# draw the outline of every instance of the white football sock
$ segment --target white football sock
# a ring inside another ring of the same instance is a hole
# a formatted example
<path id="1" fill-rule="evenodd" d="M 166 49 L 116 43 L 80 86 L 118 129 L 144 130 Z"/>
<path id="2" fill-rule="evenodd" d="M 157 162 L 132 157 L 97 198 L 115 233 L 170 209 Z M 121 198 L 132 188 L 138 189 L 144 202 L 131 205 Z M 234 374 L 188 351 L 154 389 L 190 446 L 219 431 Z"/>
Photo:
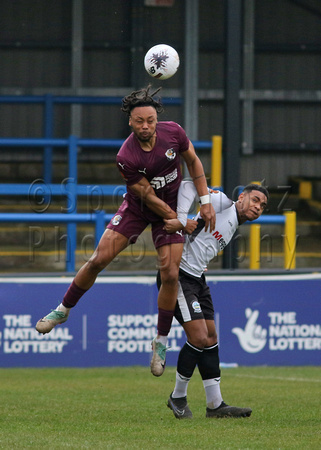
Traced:
<path id="1" fill-rule="evenodd" d="M 214 409 L 219 407 L 223 401 L 220 389 L 220 378 L 217 378 L 213 379 L 203 380 L 204 390 L 205 388 L 207 407 L 213 409 Z"/>
<path id="2" fill-rule="evenodd" d="M 166 346 L 167 345 L 168 337 L 166 336 L 157 335 L 156 340 L 154 341 L 159 342 Z"/>
<path id="3" fill-rule="evenodd" d="M 58 311 L 60 311 L 67 315 L 69 315 L 69 313 L 71 309 L 72 308 L 69 308 L 65 307 L 62 303 L 55 309 Z"/>
<path id="4" fill-rule="evenodd" d="M 172 398 L 178 398 L 185 397 L 187 396 L 187 392 L 188 384 L 191 378 L 188 378 L 181 375 L 177 372 L 176 373 L 176 382 L 174 390 L 172 394 Z"/>

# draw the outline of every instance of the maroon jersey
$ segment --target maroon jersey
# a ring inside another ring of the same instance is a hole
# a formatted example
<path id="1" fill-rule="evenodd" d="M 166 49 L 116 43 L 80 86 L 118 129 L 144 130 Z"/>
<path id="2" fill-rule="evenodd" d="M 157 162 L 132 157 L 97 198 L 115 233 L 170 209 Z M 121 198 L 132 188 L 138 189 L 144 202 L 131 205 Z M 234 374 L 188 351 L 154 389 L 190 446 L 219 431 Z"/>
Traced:
<path id="1" fill-rule="evenodd" d="M 130 190 L 130 186 L 137 183 L 144 177 L 147 179 L 154 189 L 157 196 L 167 203 L 177 197 L 178 189 L 182 179 L 180 160 L 180 153 L 189 149 L 189 141 L 184 130 L 176 122 L 159 122 L 156 126 L 156 142 L 154 148 L 150 151 L 146 151 L 142 149 L 136 136 L 132 133 L 123 144 L 116 157 L 117 165 L 129 188 L 125 198 L 129 201 L 138 200 L 134 193 Z"/>

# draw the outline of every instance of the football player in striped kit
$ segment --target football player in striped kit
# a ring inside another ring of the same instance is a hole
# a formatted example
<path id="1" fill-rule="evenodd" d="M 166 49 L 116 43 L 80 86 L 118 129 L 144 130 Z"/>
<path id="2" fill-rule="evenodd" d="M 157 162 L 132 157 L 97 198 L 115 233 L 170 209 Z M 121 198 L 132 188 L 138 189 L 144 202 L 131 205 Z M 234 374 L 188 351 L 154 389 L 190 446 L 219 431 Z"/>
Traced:
<path id="1" fill-rule="evenodd" d="M 220 388 L 220 372 L 217 336 L 214 319 L 214 309 L 210 291 L 205 279 L 204 272 L 208 264 L 231 240 L 238 227 L 247 221 L 253 221 L 261 215 L 267 205 L 269 194 L 266 188 L 257 184 L 251 184 L 246 186 L 236 202 L 231 201 L 223 192 L 209 190 L 212 204 L 216 212 L 216 222 L 214 231 L 210 233 L 205 232 L 203 220 L 198 213 L 194 219 L 197 223 L 197 228 L 188 217 L 188 213 L 192 204 L 198 197 L 195 187 L 192 182 L 183 181 L 180 186 L 178 196 L 177 219 L 165 220 L 165 229 L 171 233 L 184 229 L 187 233 L 180 265 L 178 297 L 175 313 L 175 317 L 185 330 L 187 341 L 181 350 L 178 358 L 175 388 L 168 400 L 168 405 L 177 419 L 192 418 L 192 413 L 187 402 L 187 387 L 196 366 L 198 366 L 205 390 L 207 406 L 206 411 L 206 417 L 212 418 L 219 417 L 249 417 L 252 411 L 250 408 L 241 408 L 227 405 L 223 400 Z M 158 286 L 160 281 L 158 277 Z"/>

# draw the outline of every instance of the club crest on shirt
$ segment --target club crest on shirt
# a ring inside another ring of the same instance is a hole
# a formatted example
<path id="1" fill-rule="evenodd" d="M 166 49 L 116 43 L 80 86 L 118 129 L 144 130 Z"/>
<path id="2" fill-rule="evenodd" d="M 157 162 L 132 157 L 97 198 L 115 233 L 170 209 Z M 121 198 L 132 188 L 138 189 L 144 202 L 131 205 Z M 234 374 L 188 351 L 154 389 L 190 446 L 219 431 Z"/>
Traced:
<path id="1" fill-rule="evenodd" d="M 115 215 L 112 220 L 112 225 L 117 226 L 120 222 L 122 218 L 122 216 L 120 215 Z"/>
<path id="2" fill-rule="evenodd" d="M 176 157 L 176 153 L 174 151 L 172 147 L 171 149 L 169 149 L 165 152 L 165 156 L 166 156 L 168 160 L 172 160 Z"/>

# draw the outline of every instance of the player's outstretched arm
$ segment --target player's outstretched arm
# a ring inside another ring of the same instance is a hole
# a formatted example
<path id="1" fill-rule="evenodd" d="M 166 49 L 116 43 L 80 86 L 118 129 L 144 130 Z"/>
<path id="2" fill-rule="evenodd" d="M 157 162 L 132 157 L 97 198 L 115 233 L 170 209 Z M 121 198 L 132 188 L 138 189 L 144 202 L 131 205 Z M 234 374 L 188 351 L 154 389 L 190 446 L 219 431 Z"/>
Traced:
<path id="1" fill-rule="evenodd" d="M 205 222 L 205 231 L 209 230 L 211 233 L 215 228 L 215 212 L 213 207 L 211 203 L 210 195 L 208 191 L 206 179 L 203 166 L 200 160 L 196 154 L 193 144 L 190 142 L 188 150 L 182 153 L 188 168 L 189 172 L 201 201 L 201 205 L 200 212 L 201 216 Z"/>
<path id="2" fill-rule="evenodd" d="M 196 188 L 192 181 L 183 180 L 180 185 L 178 192 L 177 203 L 177 217 L 183 226 L 184 228 L 187 223 L 188 215 L 193 204 L 195 200 L 199 200 Z"/>

